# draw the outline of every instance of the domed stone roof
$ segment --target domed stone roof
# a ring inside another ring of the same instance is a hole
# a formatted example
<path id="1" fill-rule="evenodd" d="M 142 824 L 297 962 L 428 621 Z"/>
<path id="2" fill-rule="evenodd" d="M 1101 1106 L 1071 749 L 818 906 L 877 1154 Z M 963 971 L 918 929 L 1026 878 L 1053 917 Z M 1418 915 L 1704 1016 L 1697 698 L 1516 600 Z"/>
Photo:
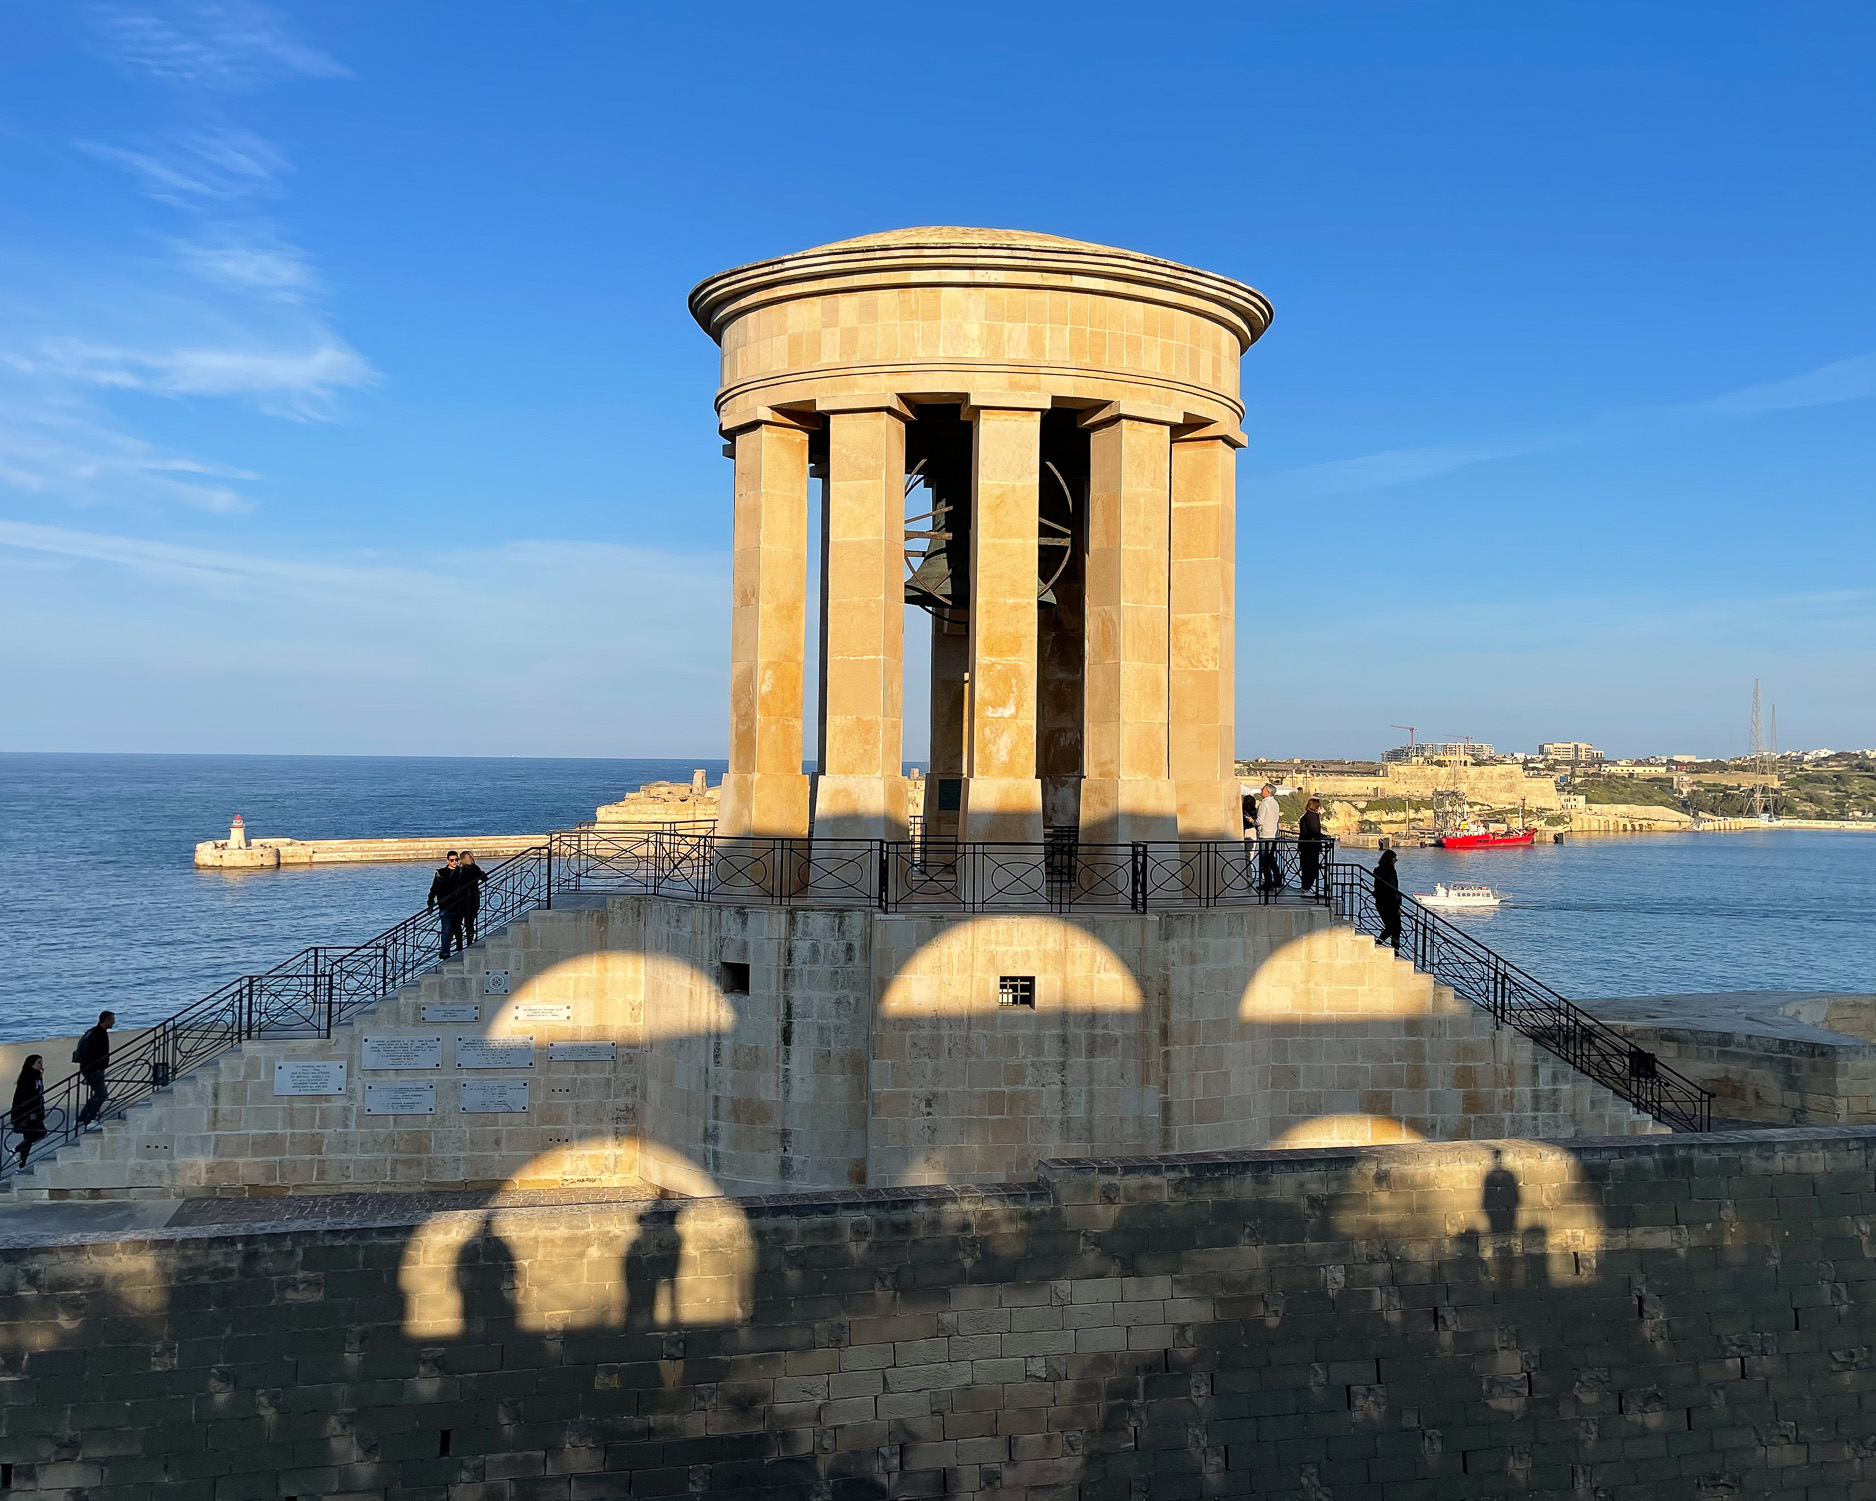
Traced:
<path id="1" fill-rule="evenodd" d="M 775 302 L 874 289 L 952 284 L 1054 290 L 1070 287 L 1197 312 L 1231 326 L 1243 351 L 1261 335 L 1271 319 L 1270 305 L 1260 292 L 1234 279 L 1141 252 L 1032 231 L 966 226 L 917 226 L 871 233 L 734 267 L 705 278 L 691 292 L 689 302 L 695 321 L 720 342 L 729 322 Z"/>
<path id="2" fill-rule="evenodd" d="M 808 253 L 881 247 L 934 246 L 993 246 L 1079 249 L 1084 250 L 1111 251 L 1114 247 L 1034 231 L 965 226 L 920 226 L 874 233 L 813 247 Z"/>

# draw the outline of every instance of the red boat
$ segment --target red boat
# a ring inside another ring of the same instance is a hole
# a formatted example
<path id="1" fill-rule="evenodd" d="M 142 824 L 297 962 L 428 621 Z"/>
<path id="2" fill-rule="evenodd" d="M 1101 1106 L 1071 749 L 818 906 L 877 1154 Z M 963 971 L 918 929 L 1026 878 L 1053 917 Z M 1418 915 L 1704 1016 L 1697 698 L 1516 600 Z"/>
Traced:
<path id="1" fill-rule="evenodd" d="M 1439 847 L 1450 850 L 1474 849 L 1513 846 L 1528 846 L 1534 843 L 1535 830 L 1525 829 L 1519 831 L 1444 834 L 1437 841 Z"/>

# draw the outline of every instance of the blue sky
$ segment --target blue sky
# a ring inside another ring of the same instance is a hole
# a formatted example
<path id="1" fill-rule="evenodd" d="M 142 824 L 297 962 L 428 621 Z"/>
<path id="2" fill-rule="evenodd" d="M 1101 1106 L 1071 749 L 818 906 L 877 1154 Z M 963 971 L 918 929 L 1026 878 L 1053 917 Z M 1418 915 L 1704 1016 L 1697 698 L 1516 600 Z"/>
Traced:
<path id="1" fill-rule="evenodd" d="M 1871 478 L 1876 472 L 1876 194 L 1871 194 L 1876 13 L 1858 4 L 1237 4 L 1149 14 L 1134 6 L 793 7 L 369 3 L 4 4 L 0 11 L 0 749 L 714 755 L 724 745 L 729 471 L 712 427 L 715 351 L 684 310 L 688 287 L 723 266 L 887 227 L 951 222 L 1029 228 L 1141 249 L 1244 278 L 1273 299 L 1276 322 L 1243 365 L 1251 446 L 1240 458 L 1239 748 L 1244 754 L 1373 755 L 1407 722 L 1428 738 L 1588 738 L 1618 753 L 1743 751 L 1753 677 L 1763 678 L 1785 747 L 1876 744 Z"/>

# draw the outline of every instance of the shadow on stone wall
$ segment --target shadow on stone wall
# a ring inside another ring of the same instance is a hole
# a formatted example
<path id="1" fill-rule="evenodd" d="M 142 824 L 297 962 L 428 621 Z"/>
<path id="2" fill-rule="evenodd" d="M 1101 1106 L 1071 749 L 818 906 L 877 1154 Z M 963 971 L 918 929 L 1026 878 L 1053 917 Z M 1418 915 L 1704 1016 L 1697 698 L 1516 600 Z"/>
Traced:
<path id="1" fill-rule="evenodd" d="M 629 1221 L 608 1206 L 466 1212 L 438 1270 L 459 1310 L 454 1332 L 408 1323 L 411 1291 L 399 1281 L 432 1225 L 175 1232 L 140 1243 L 8 1250 L 0 1260 L 0 1451 L 21 1491 L 215 1479 L 219 1494 L 383 1494 L 538 1477 L 526 1494 L 615 1495 L 634 1494 L 1173 1496 L 1252 1493 L 1344 1501 L 1418 1483 L 1437 1496 L 1519 1488 L 1541 1495 L 1793 1496 L 1876 1476 L 1870 1280 L 1872 1131 L 1581 1144 L 1465 1144 L 1050 1164 L 1037 1188 L 915 1190 L 633 1206 Z M 725 1244 L 750 1250 L 740 1307 L 698 1301 Z M 560 1263 L 557 1304 L 533 1276 L 543 1259 Z"/>

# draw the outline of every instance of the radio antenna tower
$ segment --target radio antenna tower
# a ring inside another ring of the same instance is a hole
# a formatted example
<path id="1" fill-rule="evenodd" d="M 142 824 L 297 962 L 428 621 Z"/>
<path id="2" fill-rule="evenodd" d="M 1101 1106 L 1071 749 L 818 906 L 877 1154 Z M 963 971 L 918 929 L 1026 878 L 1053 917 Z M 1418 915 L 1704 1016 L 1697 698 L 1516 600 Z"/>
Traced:
<path id="1" fill-rule="evenodd" d="M 1750 770 L 1753 780 L 1750 796 L 1751 815 L 1756 819 L 1763 818 L 1769 813 L 1769 800 L 1767 788 L 1767 762 L 1763 729 L 1759 679 L 1754 679 L 1752 704 Z"/>

